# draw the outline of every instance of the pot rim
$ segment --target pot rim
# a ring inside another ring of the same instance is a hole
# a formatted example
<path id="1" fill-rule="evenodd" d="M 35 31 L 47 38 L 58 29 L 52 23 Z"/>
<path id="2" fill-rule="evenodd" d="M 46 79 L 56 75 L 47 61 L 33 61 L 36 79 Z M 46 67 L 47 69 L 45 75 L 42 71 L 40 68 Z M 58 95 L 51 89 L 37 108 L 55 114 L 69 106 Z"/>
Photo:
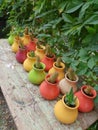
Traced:
<path id="1" fill-rule="evenodd" d="M 85 88 L 89 85 L 84 85 L 81 87 L 81 91 L 84 96 L 90 99 L 94 99 L 97 95 L 97 94 L 96 90 L 92 87 L 90 86 L 92 89 L 92 91 L 91 91 L 93 95 L 94 96 L 89 96 L 87 95 L 83 92 L 84 88 Z"/>
<path id="2" fill-rule="evenodd" d="M 46 79 L 50 77 L 50 74 L 47 74 L 45 78 L 45 80 L 48 84 L 53 85 L 54 85 L 54 86 L 58 84 L 59 80 L 58 82 L 58 78 L 55 83 L 51 83 Z"/>
<path id="3" fill-rule="evenodd" d="M 39 49 L 36 45 L 36 49 L 39 51 L 45 51 L 45 46 L 41 45 L 39 45 L 43 48 Z"/>
<path id="4" fill-rule="evenodd" d="M 66 98 L 66 93 L 62 98 L 63 105 L 67 108 L 73 110 L 78 108 L 79 106 L 79 100 L 80 99 L 76 98 L 76 106 L 74 107 L 70 107 L 67 105 L 66 104 L 64 101 L 65 96 Z M 75 95 L 75 97 L 76 97 L 76 96 Z"/>
<path id="5" fill-rule="evenodd" d="M 48 57 L 46 54 L 45 57 L 46 58 L 50 60 L 55 58 L 55 55 L 53 53 L 53 57 Z"/>
<path id="6" fill-rule="evenodd" d="M 61 63 L 62 68 L 61 66 L 61 68 L 55 66 L 56 61 L 55 63 L 54 61 L 53 66 L 54 68 L 58 70 L 62 70 L 65 69 L 65 65 L 62 61 Z"/>
<path id="7" fill-rule="evenodd" d="M 70 82 L 74 83 L 78 82 L 79 78 L 76 74 L 75 76 L 76 78 L 77 79 L 73 81 L 68 78 L 67 79 L 67 75 L 68 73 L 65 74 L 65 79 Z"/>
<path id="8" fill-rule="evenodd" d="M 44 63 L 40 62 L 40 64 L 41 64 L 43 68 L 41 69 L 39 69 L 34 66 L 36 64 L 33 65 L 33 69 L 37 70 L 38 71 L 43 71 L 45 69 L 46 65 Z"/>

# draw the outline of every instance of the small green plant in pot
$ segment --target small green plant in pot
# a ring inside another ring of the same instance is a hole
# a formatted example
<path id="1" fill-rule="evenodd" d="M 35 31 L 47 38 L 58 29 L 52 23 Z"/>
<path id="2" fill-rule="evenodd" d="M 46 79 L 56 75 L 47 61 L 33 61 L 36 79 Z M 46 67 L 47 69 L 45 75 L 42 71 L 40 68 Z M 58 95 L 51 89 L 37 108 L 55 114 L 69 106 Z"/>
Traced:
<path id="1" fill-rule="evenodd" d="M 76 120 L 78 116 L 78 112 L 79 102 L 78 98 L 74 95 L 72 88 L 71 87 L 70 91 L 63 96 L 62 99 L 57 102 L 54 108 L 54 113 L 57 119 L 62 123 L 66 124 L 70 124 L 76 121 Z"/>
<path id="2" fill-rule="evenodd" d="M 55 59 L 55 55 L 54 55 L 50 46 L 51 45 L 46 45 L 45 55 L 41 61 L 46 65 L 45 71 L 49 71 L 53 66 L 54 61 Z"/>
<path id="3" fill-rule="evenodd" d="M 64 94 L 70 91 L 71 88 L 73 88 L 73 92 L 76 92 L 77 90 L 77 88 L 78 76 L 77 76 L 72 68 L 69 68 L 65 75 L 65 79 L 64 77 L 59 83 L 59 86 L 62 94 Z"/>
<path id="4" fill-rule="evenodd" d="M 61 57 L 58 57 L 56 61 L 53 63 L 53 67 L 50 69 L 48 73 L 51 74 L 55 72 L 58 72 L 59 73 L 58 78 L 59 81 L 64 78 L 65 72 L 65 64 L 61 61 Z"/>
<path id="5" fill-rule="evenodd" d="M 45 70 L 45 64 L 41 62 L 40 61 L 40 57 L 38 56 L 36 56 L 36 60 L 34 64 L 33 63 L 33 67 L 30 71 L 28 75 L 29 81 L 34 84 L 40 84 L 45 78 L 46 74 L 44 70 Z"/>

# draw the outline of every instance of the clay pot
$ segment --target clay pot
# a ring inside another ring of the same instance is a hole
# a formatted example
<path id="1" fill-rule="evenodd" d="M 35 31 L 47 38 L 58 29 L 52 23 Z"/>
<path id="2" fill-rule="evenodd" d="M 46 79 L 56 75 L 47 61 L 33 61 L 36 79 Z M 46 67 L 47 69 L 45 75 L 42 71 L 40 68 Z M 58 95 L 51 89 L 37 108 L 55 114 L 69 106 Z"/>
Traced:
<path id="1" fill-rule="evenodd" d="M 73 88 L 73 92 L 76 92 L 77 91 L 77 87 L 78 77 L 76 74 L 76 79 L 77 80 L 73 81 L 67 78 L 67 72 L 65 75 L 65 79 L 64 77 L 59 83 L 59 87 L 62 94 L 65 94 L 70 91 L 71 87 Z"/>
<path id="2" fill-rule="evenodd" d="M 36 57 L 30 57 L 29 55 L 29 51 L 27 54 L 27 57 L 23 63 L 23 66 L 26 71 L 29 72 L 32 68 L 36 60 Z"/>
<path id="3" fill-rule="evenodd" d="M 85 86 L 82 86 L 80 91 L 79 91 L 74 94 L 78 97 L 80 104 L 78 110 L 81 112 L 88 112 L 92 111 L 94 107 L 94 103 L 93 99 L 95 98 L 97 94 L 95 90 L 94 91 L 93 87 L 91 93 L 92 91 L 92 96 L 89 96 L 85 94 L 83 90 L 85 90 L 83 89 L 87 87 L 87 85 L 83 85 Z"/>
<path id="4" fill-rule="evenodd" d="M 15 53 L 18 51 L 19 47 L 19 43 L 20 39 L 16 38 L 14 38 L 14 41 L 11 47 L 12 51 Z"/>
<path id="5" fill-rule="evenodd" d="M 41 60 L 46 66 L 45 71 L 49 71 L 53 66 L 54 61 L 55 57 L 53 54 L 53 57 L 49 58 L 51 57 L 47 57 L 46 54 L 42 60 Z"/>
<path id="6" fill-rule="evenodd" d="M 42 81 L 44 81 L 46 74 L 44 70 L 45 70 L 45 64 L 40 62 L 40 63 L 42 67 L 42 69 L 39 69 L 35 67 L 35 63 L 33 66 L 33 68 L 30 72 L 29 70 L 28 78 L 31 83 L 36 84 L 38 85 L 42 83 Z"/>
<path id="7" fill-rule="evenodd" d="M 61 62 L 61 66 L 63 67 L 60 68 L 55 66 L 56 61 L 55 63 L 54 61 L 53 66 L 48 72 L 48 74 L 51 74 L 55 72 L 58 72 L 58 79 L 59 81 L 64 78 L 65 72 L 64 74 L 65 64 Z"/>
<path id="8" fill-rule="evenodd" d="M 31 40 L 30 35 L 23 34 L 25 35 L 22 37 L 22 41 L 25 46 L 30 43 Z"/>
<path id="9" fill-rule="evenodd" d="M 23 63 L 27 57 L 27 49 L 25 48 L 19 48 L 19 49 L 16 53 L 16 59 L 19 63 Z"/>
<path id="10" fill-rule="evenodd" d="M 57 119 L 58 120 L 62 123 L 66 124 L 70 124 L 76 121 L 76 120 L 78 116 L 78 113 L 79 101 L 77 97 L 76 101 L 76 106 L 74 107 L 70 107 L 65 104 L 64 99 L 64 97 L 67 95 L 64 95 L 61 100 L 60 100 L 55 104 L 54 111 L 55 116 Z"/>
<path id="11" fill-rule="evenodd" d="M 27 48 L 28 52 L 31 51 L 35 51 L 36 49 L 36 43 L 33 41 L 31 41 L 27 44 Z"/>
<path id="12" fill-rule="evenodd" d="M 41 60 L 44 58 L 45 54 L 45 46 L 41 45 L 42 49 L 39 49 L 36 45 L 35 55 L 40 57 L 40 61 Z"/>
<path id="13" fill-rule="evenodd" d="M 50 77 L 50 75 L 47 75 L 45 79 L 46 80 L 42 82 L 40 86 L 40 93 L 42 96 L 44 98 L 48 100 L 53 100 L 57 98 L 60 92 L 60 89 L 58 87 L 58 82 L 57 80 L 54 84 L 49 82 L 49 81 L 46 79 Z"/>

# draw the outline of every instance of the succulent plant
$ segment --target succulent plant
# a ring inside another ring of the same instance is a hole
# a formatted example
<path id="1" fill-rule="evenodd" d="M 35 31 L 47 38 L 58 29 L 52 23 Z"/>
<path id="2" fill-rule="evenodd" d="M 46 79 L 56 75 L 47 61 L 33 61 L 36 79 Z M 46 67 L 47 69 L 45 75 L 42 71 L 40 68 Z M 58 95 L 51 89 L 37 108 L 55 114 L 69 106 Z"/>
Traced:
<path id="1" fill-rule="evenodd" d="M 54 72 L 54 73 L 50 75 L 50 77 L 46 80 L 49 82 L 54 84 L 54 82 L 55 84 L 58 76 L 58 72 Z"/>
<path id="2" fill-rule="evenodd" d="M 73 69 L 71 68 L 69 68 L 67 72 L 67 75 L 68 79 L 72 80 L 73 81 L 77 80 L 76 79 L 76 75 Z"/>
<path id="3" fill-rule="evenodd" d="M 49 44 L 48 46 L 47 44 L 46 49 L 46 53 L 45 51 L 46 56 L 52 58 L 53 56 L 52 50 Z"/>
<path id="4" fill-rule="evenodd" d="M 61 57 L 58 57 L 56 61 L 55 66 L 59 68 L 62 68 L 61 63 Z"/>
<path id="5" fill-rule="evenodd" d="M 68 93 L 67 92 L 65 97 L 64 100 L 65 104 L 69 106 L 70 107 L 75 107 L 76 105 L 76 98 L 78 97 L 75 97 L 73 92 L 73 88 L 72 87 Z"/>
<path id="6" fill-rule="evenodd" d="M 29 54 L 30 57 L 35 57 L 35 55 L 34 51 L 30 51 Z"/>
<path id="7" fill-rule="evenodd" d="M 83 90 L 85 94 L 89 96 L 93 96 L 92 91 L 91 85 L 90 87 L 89 85 L 85 88 L 83 89 L 85 90 Z"/>
<path id="8" fill-rule="evenodd" d="M 40 57 L 38 56 L 36 56 L 36 61 L 34 65 L 37 69 L 42 69 L 42 67 L 40 63 Z"/>
<path id="9" fill-rule="evenodd" d="M 39 40 L 36 44 L 37 46 L 37 48 L 42 49 L 43 49 L 41 45 L 41 42 Z"/>
<path id="10" fill-rule="evenodd" d="M 25 49 L 25 47 L 21 39 L 19 41 L 19 48 L 24 49 Z"/>

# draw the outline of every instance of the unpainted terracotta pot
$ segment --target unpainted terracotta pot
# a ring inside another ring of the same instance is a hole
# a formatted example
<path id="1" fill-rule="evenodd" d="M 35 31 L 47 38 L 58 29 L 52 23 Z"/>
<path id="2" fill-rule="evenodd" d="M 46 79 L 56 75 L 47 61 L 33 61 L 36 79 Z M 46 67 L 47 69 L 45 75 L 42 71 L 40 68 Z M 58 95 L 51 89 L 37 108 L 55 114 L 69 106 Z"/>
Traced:
<path id="1" fill-rule="evenodd" d="M 76 74 L 76 79 L 77 80 L 73 81 L 67 78 L 67 72 L 65 75 L 65 79 L 64 77 L 59 83 L 59 87 L 62 94 L 65 94 L 69 92 L 71 88 L 73 88 L 73 92 L 76 92 L 77 90 L 77 83 L 79 79 L 77 75 Z"/>
<path id="2" fill-rule="evenodd" d="M 54 112 L 56 119 L 62 123 L 66 124 L 70 124 L 75 122 L 77 120 L 78 114 L 79 101 L 77 97 L 76 102 L 76 106 L 74 107 L 70 107 L 65 104 L 64 99 L 66 95 L 64 95 L 61 100 L 60 100 L 55 104 L 54 108 Z"/>

